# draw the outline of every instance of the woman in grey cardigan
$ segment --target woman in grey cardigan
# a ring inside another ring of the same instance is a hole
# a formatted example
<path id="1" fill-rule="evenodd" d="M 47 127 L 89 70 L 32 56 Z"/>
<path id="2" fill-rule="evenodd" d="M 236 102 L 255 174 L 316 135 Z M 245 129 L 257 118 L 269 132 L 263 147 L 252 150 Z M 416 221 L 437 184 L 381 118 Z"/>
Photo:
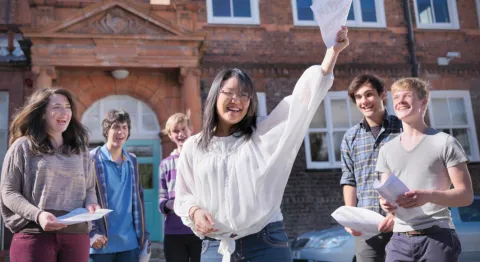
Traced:
<path id="1" fill-rule="evenodd" d="M 36 91 L 14 117 L 10 127 L 10 145 L 4 160 L 1 176 L 1 212 L 6 225 L 14 234 L 10 249 L 10 261 L 31 262 L 56 262 L 88 262 L 89 252 L 88 223 L 83 223 L 67 226 L 56 221 L 56 216 L 63 215 L 77 208 L 87 208 L 91 212 L 98 208 L 95 187 L 94 169 L 87 150 L 88 139 L 86 128 L 77 120 L 75 102 L 67 90 L 59 88 L 47 88 Z"/>

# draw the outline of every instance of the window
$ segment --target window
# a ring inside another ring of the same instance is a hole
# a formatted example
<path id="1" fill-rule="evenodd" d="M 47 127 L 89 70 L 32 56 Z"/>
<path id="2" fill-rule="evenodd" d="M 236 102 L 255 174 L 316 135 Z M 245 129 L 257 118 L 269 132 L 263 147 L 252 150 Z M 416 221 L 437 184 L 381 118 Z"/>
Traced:
<path id="1" fill-rule="evenodd" d="M 258 103 L 257 112 L 257 116 L 267 116 L 266 98 L 266 94 L 263 92 L 257 92 Z"/>
<path id="2" fill-rule="evenodd" d="M 414 0 L 415 2 L 414 9 L 415 7 L 416 23 L 418 28 L 423 29 L 459 29 L 459 22 L 456 4 L 456 0 Z"/>
<path id="3" fill-rule="evenodd" d="M 317 111 L 311 123 L 305 139 L 305 143 L 307 162 L 307 168 L 329 168 L 340 167 L 340 146 L 345 132 L 352 126 L 360 122 L 363 116 L 348 96 L 347 91 L 340 91 L 338 92 L 329 92 Z"/>
<path id="4" fill-rule="evenodd" d="M 260 23 L 259 19 L 258 0 L 207 0 L 208 23 L 227 24 L 258 24 Z"/>
<path id="5" fill-rule="evenodd" d="M 471 161 L 479 161 L 478 145 L 477 140 L 476 131 L 471 102 L 470 92 L 461 90 L 463 91 L 433 91 L 430 93 L 429 114 L 431 126 L 436 129 L 450 134 L 458 140 L 469 157 Z"/>
<path id="6" fill-rule="evenodd" d="M 4 158 L 6 153 L 8 142 L 8 113 L 9 105 L 8 107 L 9 101 L 8 92 L 4 91 L 0 92 L 0 167 L 2 167 Z"/>
<path id="7" fill-rule="evenodd" d="M 347 20 L 347 26 L 354 27 L 386 27 L 384 5 L 384 0 L 353 0 Z M 317 25 L 314 19 L 313 13 L 310 7 L 312 3 L 312 0 L 292 0 L 292 6 L 294 21 L 295 25 L 313 26 Z"/>
<path id="8" fill-rule="evenodd" d="M 161 130 L 155 112 L 147 105 L 141 101 L 129 96 L 123 95 L 112 95 L 96 102 L 89 107 L 82 116 L 82 123 L 89 129 L 90 141 L 93 143 L 105 140 L 102 134 L 101 124 L 106 113 L 112 109 L 122 109 L 129 113 L 131 120 L 131 126 L 130 139 L 159 139 L 158 135 Z"/>
<path id="9" fill-rule="evenodd" d="M 477 16 L 479 23 L 479 29 L 480 27 L 480 0 L 476 0 L 476 2 Z"/>

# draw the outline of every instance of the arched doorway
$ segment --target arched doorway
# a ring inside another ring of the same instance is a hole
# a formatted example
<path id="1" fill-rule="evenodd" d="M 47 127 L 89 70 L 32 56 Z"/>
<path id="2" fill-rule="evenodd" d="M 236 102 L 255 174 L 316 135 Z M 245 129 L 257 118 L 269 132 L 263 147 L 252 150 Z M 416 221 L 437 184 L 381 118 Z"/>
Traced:
<path id="1" fill-rule="evenodd" d="M 82 123 L 89 129 L 90 139 L 90 147 L 93 148 L 103 144 L 105 140 L 102 134 L 101 123 L 105 114 L 112 109 L 122 109 L 129 113 L 132 121 L 131 135 L 123 148 L 129 152 L 134 153 L 137 157 L 142 185 L 144 189 L 145 209 L 147 228 L 150 233 L 150 240 L 155 241 L 163 241 L 163 218 L 158 209 L 158 169 L 161 158 L 161 145 L 159 136 L 160 128 L 156 115 L 149 106 L 141 101 L 130 96 L 122 95 L 112 95 L 95 102 L 86 110 L 82 117 Z"/>

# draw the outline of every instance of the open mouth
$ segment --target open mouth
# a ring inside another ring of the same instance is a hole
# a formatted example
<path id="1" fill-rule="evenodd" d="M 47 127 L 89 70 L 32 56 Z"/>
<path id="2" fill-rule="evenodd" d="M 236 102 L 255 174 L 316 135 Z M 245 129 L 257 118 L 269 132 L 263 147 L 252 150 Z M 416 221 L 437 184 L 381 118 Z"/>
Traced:
<path id="1" fill-rule="evenodd" d="M 229 112 L 233 112 L 236 113 L 241 112 L 241 109 L 236 107 L 227 107 L 227 109 Z"/>
<path id="2" fill-rule="evenodd" d="M 57 120 L 57 123 L 61 125 L 66 125 L 67 123 L 67 121 L 65 120 Z"/>

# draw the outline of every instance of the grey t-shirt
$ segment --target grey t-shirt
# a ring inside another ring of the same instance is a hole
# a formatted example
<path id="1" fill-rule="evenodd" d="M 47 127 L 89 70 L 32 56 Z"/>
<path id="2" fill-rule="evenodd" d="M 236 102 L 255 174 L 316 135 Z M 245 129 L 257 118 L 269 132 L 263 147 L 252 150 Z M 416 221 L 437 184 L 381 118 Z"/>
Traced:
<path id="1" fill-rule="evenodd" d="M 382 147 L 379 154 L 376 168 L 377 172 L 395 174 L 411 190 L 419 189 L 434 190 L 448 190 L 451 186 L 451 182 L 447 168 L 452 167 L 458 164 L 468 161 L 468 158 L 458 141 L 453 137 L 448 134 L 429 128 L 423 138 L 416 147 L 409 151 L 405 150 L 401 143 L 401 136 L 396 137 Z M 396 216 L 395 219 L 394 232 L 403 232 L 428 228 L 434 225 L 437 225 L 443 228 L 454 228 L 448 207 L 431 203 L 427 203 L 420 208 L 424 211 L 415 216 L 407 219 Z"/>

